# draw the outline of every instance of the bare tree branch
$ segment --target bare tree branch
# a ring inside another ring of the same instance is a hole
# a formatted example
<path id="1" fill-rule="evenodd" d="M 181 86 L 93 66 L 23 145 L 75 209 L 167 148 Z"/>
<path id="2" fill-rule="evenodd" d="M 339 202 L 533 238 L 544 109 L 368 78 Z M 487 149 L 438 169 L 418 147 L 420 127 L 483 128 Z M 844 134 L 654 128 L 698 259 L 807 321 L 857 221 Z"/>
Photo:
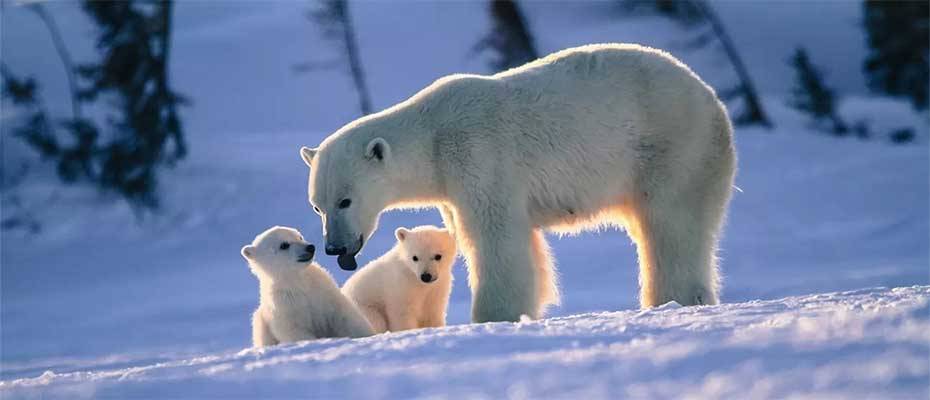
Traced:
<path id="1" fill-rule="evenodd" d="M 71 57 L 63 41 L 60 31 L 56 22 L 47 12 L 41 3 L 30 3 L 25 5 L 29 9 L 37 14 L 44 24 L 49 32 L 59 57 L 65 69 L 66 75 L 69 85 L 71 97 L 70 98 L 73 119 L 77 120 L 82 118 L 82 114 L 78 95 L 79 91 L 76 82 L 74 65 Z"/>
<path id="2" fill-rule="evenodd" d="M 714 44 L 719 44 L 726 56 L 728 62 L 736 74 L 739 82 L 732 87 L 717 92 L 723 100 L 741 98 L 743 106 L 733 118 L 735 123 L 746 124 L 758 124 L 768 128 L 773 126 L 764 109 L 749 73 L 724 25 L 707 0 L 623 0 L 621 6 L 630 12 L 638 13 L 649 12 L 670 18 L 684 28 L 697 32 L 696 36 L 678 45 L 683 48 L 691 50 L 708 47 Z"/>
<path id="3" fill-rule="evenodd" d="M 765 113 L 762 106 L 751 78 L 736 48 L 722 23 L 710 5 L 704 0 L 694 0 L 695 5 L 698 6 L 712 28 L 716 35 L 740 80 L 746 109 L 744 109 L 739 122 L 752 123 L 757 123 L 771 129 L 773 125 Z"/>
<path id="4" fill-rule="evenodd" d="M 322 2 L 322 8 L 311 12 L 310 17 L 318 22 L 324 36 L 340 42 L 343 49 L 352 79 L 358 95 L 360 111 L 364 115 L 370 114 L 372 109 L 370 92 L 368 88 L 357 44 L 357 37 L 350 13 L 347 0 L 326 0 Z M 299 72 L 327 67 L 326 62 L 309 62 L 294 67 Z"/>
<path id="5" fill-rule="evenodd" d="M 351 16 L 349 13 L 348 2 L 345 0 L 340 0 L 336 2 L 339 3 L 342 9 L 341 13 L 343 20 L 343 39 L 347 54 L 351 73 L 359 94 L 359 101 L 362 114 L 366 115 L 372 112 L 371 100 L 357 46 L 357 40 L 355 31 Z"/>

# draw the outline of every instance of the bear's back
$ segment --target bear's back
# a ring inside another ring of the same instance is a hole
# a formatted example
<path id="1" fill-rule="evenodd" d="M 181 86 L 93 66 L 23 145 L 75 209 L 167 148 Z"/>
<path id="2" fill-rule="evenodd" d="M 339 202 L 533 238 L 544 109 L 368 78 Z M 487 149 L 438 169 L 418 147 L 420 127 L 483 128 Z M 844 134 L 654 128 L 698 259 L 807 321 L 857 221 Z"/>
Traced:
<path id="1" fill-rule="evenodd" d="M 562 50 L 523 65 L 493 75 L 494 79 L 517 83 L 540 76 L 549 79 L 559 76 L 570 76 L 577 79 L 586 76 L 598 80 L 603 80 L 604 76 L 637 74 L 640 79 L 643 73 L 666 76 L 680 74 L 699 79 L 687 66 L 670 54 L 661 50 L 635 44 L 613 43 L 591 44 Z"/>

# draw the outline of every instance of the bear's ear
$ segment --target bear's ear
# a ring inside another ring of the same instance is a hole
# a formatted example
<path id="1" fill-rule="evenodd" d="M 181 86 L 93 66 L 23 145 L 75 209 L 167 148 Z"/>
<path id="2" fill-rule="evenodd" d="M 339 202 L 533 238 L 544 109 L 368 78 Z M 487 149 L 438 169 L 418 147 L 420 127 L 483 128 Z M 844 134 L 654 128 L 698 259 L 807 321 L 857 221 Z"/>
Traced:
<path id="1" fill-rule="evenodd" d="M 380 161 L 387 159 L 390 155 L 390 146 L 385 139 L 378 137 L 373 139 L 367 144 L 365 152 L 365 157 L 369 159 L 374 159 Z"/>
<path id="2" fill-rule="evenodd" d="M 245 245 L 241 250 L 241 252 L 242 256 L 248 260 L 252 260 L 255 254 L 255 246 L 249 245 Z"/>
<path id="3" fill-rule="evenodd" d="M 302 158 L 308 167 L 311 166 L 311 163 L 317 152 L 317 150 L 305 146 L 300 149 L 300 153 Z"/>
<path id="4" fill-rule="evenodd" d="M 407 228 L 402 227 L 395 229 L 395 235 L 398 241 L 404 241 L 410 232 Z"/>

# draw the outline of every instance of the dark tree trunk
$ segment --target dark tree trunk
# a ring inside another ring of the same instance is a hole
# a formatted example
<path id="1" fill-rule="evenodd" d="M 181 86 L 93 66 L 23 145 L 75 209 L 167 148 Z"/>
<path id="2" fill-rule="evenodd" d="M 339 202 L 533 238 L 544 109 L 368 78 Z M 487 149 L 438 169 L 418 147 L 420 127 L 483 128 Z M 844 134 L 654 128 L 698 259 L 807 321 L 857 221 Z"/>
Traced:
<path id="1" fill-rule="evenodd" d="M 489 48 L 497 54 L 497 59 L 491 62 L 491 66 L 496 70 L 504 70 L 522 65 L 539 57 L 533 38 L 527 23 L 517 3 L 511 0 L 490 0 L 488 4 L 493 26 L 492 31 L 475 45 L 474 51 L 479 52 Z"/>
<path id="2" fill-rule="evenodd" d="M 372 113 L 372 109 L 370 92 L 368 88 L 357 44 L 357 37 L 349 9 L 349 5 L 347 0 L 331 0 L 328 5 L 330 9 L 327 17 L 336 19 L 336 21 L 328 21 L 338 25 L 338 31 L 341 31 L 341 39 L 352 79 L 358 95 L 359 107 L 362 114 L 365 115 Z"/>
<path id="3" fill-rule="evenodd" d="M 735 123 L 758 124 L 772 129 L 773 125 L 764 111 L 751 78 L 736 48 L 722 23 L 709 4 L 702 0 L 696 0 L 695 3 L 701 10 L 721 44 L 740 81 L 739 88 L 744 101 L 744 108 L 739 116 L 735 117 Z"/>

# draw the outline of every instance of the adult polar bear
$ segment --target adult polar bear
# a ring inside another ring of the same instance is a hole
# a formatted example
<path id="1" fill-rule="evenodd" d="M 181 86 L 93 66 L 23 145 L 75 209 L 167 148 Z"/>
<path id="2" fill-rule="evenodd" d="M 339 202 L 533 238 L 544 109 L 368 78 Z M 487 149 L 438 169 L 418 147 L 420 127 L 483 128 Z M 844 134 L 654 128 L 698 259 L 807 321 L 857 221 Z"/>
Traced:
<path id="1" fill-rule="evenodd" d="M 725 107 L 710 88 L 686 66 L 662 51 L 630 44 L 601 44 L 568 49 L 493 76 L 461 75 L 445 76 L 407 100 L 381 112 L 355 120 L 324 140 L 317 149 L 301 148 L 301 155 L 310 168 L 308 198 L 323 221 L 327 255 L 337 255 L 343 269 L 355 269 L 355 257 L 375 228 L 383 209 L 438 206 L 447 227 L 453 231 L 469 266 L 469 283 L 473 294 L 472 321 L 516 321 L 523 315 L 539 318 L 547 305 L 559 302 L 555 273 L 543 230 L 569 233 L 609 225 L 624 227 L 638 247 L 641 306 L 650 307 L 674 300 L 683 305 L 718 303 L 718 276 L 715 253 L 736 170 L 731 127 Z"/>

